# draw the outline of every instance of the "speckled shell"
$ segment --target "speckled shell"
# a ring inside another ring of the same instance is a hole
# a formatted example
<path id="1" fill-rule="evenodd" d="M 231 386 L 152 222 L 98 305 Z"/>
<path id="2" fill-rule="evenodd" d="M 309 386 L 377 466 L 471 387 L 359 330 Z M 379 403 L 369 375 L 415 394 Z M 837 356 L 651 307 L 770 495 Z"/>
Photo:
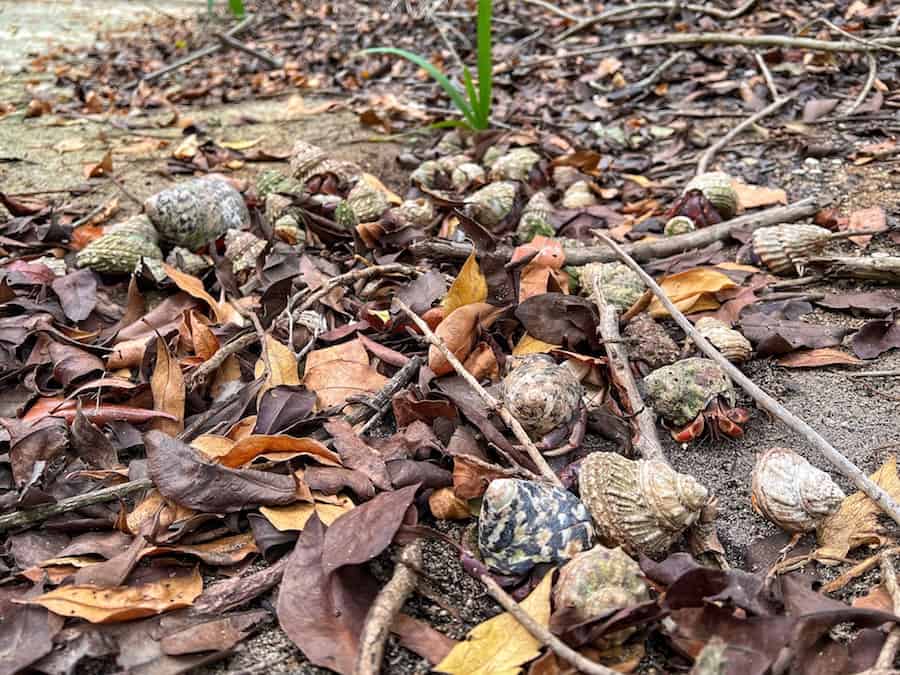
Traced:
<path id="1" fill-rule="evenodd" d="M 694 189 L 700 190 L 722 217 L 726 220 L 733 217 L 737 211 L 738 205 L 738 195 L 732 186 L 732 180 L 730 176 L 722 172 L 707 172 L 694 177 L 685 188 L 685 192 Z"/>
<path id="2" fill-rule="evenodd" d="M 552 167 L 552 176 L 555 187 L 559 190 L 564 191 L 578 181 L 583 181 L 585 176 L 579 170 L 574 167 L 563 165 Z"/>
<path id="3" fill-rule="evenodd" d="M 418 166 L 410 175 L 410 182 L 415 185 L 419 185 L 428 188 L 434 188 L 437 175 L 441 170 L 440 166 L 436 160 L 427 160 Z"/>
<path id="4" fill-rule="evenodd" d="M 591 190 L 587 182 L 580 180 L 570 185 L 564 192 L 561 202 L 562 207 L 568 209 L 576 209 L 585 208 L 598 204 L 597 198 Z"/>
<path id="5" fill-rule="evenodd" d="M 393 208 L 389 211 L 387 216 L 397 223 L 417 227 L 425 227 L 431 224 L 435 218 L 435 210 L 432 200 L 420 198 L 405 200 L 399 205 Z"/>
<path id="6" fill-rule="evenodd" d="M 731 362 L 738 363 L 746 361 L 752 355 L 752 346 L 748 339 L 735 329 L 731 328 L 721 321 L 712 317 L 703 317 L 695 323 L 696 330 L 723 354 Z"/>
<path id="7" fill-rule="evenodd" d="M 448 155 L 459 154 L 464 150 L 465 146 L 464 141 L 457 130 L 451 130 L 443 136 L 435 147 L 435 151 L 440 155 L 444 156 Z"/>
<path id="8" fill-rule="evenodd" d="M 464 190 L 468 186 L 477 181 L 483 180 L 485 176 L 485 172 L 484 168 L 477 164 L 470 162 L 466 162 L 454 168 L 451 173 L 451 183 L 454 189 L 458 191 Z"/>
<path id="9" fill-rule="evenodd" d="M 681 350 L 662 325 L 657 322 L 645 311 L 630 319 L 623 332 L 625 337 L 637 340 L 637 345 L 629 347 L 629 351 L 633 358 L 639 359 L 645 363 L 652 369 L 662 368 L 675 362 L 680 358 Z"/>
<path id="10" fill-rule="evenodd" d="M 175 247 L 170 252 L 166 259 L 168 264 L 186 273 L 196 276 L 201 274 L 212 266 L 212 262 L 207 256 L 196 254 L 182 247 Z"/>
<path id="11" fill-rule="evenodd" d="M 584 391 L 582 385 L 568 366 L 558 364 L 550 357 L 540 353 L 515 359 L 513 369 L 502 380 L 503 398 L 510 412 L 522 425 L 532 438 L 537 439 L 572 420 L 578 412 Z"/>
<path id="12" fill-rule="evenodd" d="M 507 181 L 502 181 L 490 184 L 478 190 L 465 200 L 471 216 L 480 223 L 489 227 L 497 225 L 507 218 L 512 210 L 517 195 L 518 187 L 516 183 Z"/>
<path id="13" fill-rule="evenodd" d="M 291 197 L 278 193 L 270 193 L 265 199 L 265 215 L 266 219 L 269 223 L 273 223 L 277 221 L 285 215 L 294 215 L 295 208 Z"/>
<path id="14" fill-rule="evenodd" d="M 648 402 L 661 417 L 674 426 L 679 427 L 692 421 L 705 409 L 710 402 L 719 396 L 723 396 L 733 402 L 734 390 L 730 379 L 715 362 L 709 359 L 695 357 L 681 360 L 671 365 L 654 370 L 643 379 L 648 397 Z"/>
<path id="15" fill-rule="evenodd" d="M 306 232 L 301 226 L 298 220 L 292 215 L 286 214 L 275 221 L 273 225 L 273 233 L 274 237 L 286 243 L 296 246 L 303 246 L 306 242 Z"/>
<path id="16" fill-rule="evenodd" d="M 159 242 L 159 235 L 154 225 L 148 216 L 143 214 L 139 214 L 119 223 L 112 225 L 106 230 L 106 234 L 114 234 L 124 236 L 132 236 L 146 239 L 155 243 Z"/>
<path id="17" fill-rule="evenodd" d="M 142 237 L 117 233 L 110 233 L 100 237 L 89 244 L 76 255 L 75 262 L 78 267 L 88 268 L 98 272 L 130 274 L 135 270 L 142 257 L 161 260 L 162 252 L 155 241 Z"/>
<path id="18" fill-rule="evenodd" d="M 806 459 L 791 449 L 775 447 L 768 450 L 758 458 L 752 474 L 751 499 L 754 509 L 762 516 L 788 532 L 807 532 L 813 530 L 841 504 L 845 495 L 828 474 L 811 465 Z"/>
<path id="19" fill-rule="evenodd" d="M 803 224 L 784 224 L 757 229 L 753 232 L 752 239 L 753 250 L 762 262 L 772 271 L 779 274 L 799 272 L 809 257 L 827 243 L 832 233 L 826 229 L 815 225 Z"/>
<path id="20" fill-rule="evenodd" d="M 266 246 L 267 242 L 247 231 L 237 230 L 232 229 L 225 233 L 225 256 L 231 263 L 234 274 L 240 276 L 256 267 L 258 258 Z"/>
<path id="21" fill-rule="evenodd" d="M 444 156 L 437 159 L 438 168 L 442 171 L 448 174 L 452 173 L 454 169 L 465 164 L 471 163 L 472 159 L 468 156 L 464 154 L 453 154 L 455 155 Z"/>
<path id="22" fill-rule="evenodd" d="M 588 510 L 573 494 L 561 488 L 543 483 L 514 479 L 495 479 L 488 487 L 483 497 L 478 526 L 478 545 L 485 563 L 495 572 L 511 575 L 525 574 L 537 564 L 562 562 L 591 547 L 594 541 L 594 532 Z"/>
<path id="23" fill-rule="evenodd" d="M 355 215 L 358 222 L 373 222 L 378 220 L 391 205 L 387 195 L 384 191 L 363 180 L 359 180 L 350 191 L 347 196 L 346 200 Z"/>
<path id="24" fill-rule="evenodd" d="M 193 250 L 217 239 L 229 229 L 249 225 L 249 214 L 242 195 L 226 180 L 215 177 L 205 177 L 187 181 L 153 195 L 144 202 L 144 210 L 164 240 Z"/>
<path id="25" fill-rule="evenodd" d="M 491 165 L 490 180 L 509 180 L 526 181 L 532 169 L 541 159 L 539 155 L 528 147 L 513 148 L 505 154 L 497 158 Z"/>
<path id="26" fill-rule="evenodd" d="M 355 212 L 351 205 L 345 200 L 340 200 L 334 210 L 334 221 L 339 229 L 348 232 L 353 231 L 359 223 Z"/>
<path id="27" fill-rule="evenodd" d="M 665 553 L 698 518 L 709 497 L 708 490 L 689 475 L 678 473 L 663 461 L 630 460 L 616 453 L 600 453 L 589 454 L 582 462 L 579 475 L 579 487 L 582 500 L 592 515 L 601 544 L 621 547 L 630 554 L 655 555 Z"/>
<path id="28" fill-rule="evenodd" d="M 536 192 L 529 200 L 523 209 L 516 231 L 517 240 L 521 243 L 530 242 L 535 236 L 540 235 L 551 237 L 555 235 L 555 231 L 551 223 L 552 205 L 544 192 Z"/>
<path id="29" fill-rule="evenodd" d="M 575 611 L 575 618 L 580 621 L 587 621 L 607 611 L 641 603 L 650 600 L 650 595 L 639 565 L 619 547 L 611 549 L 598 545 L 590 550 L 577 554 L 561 568 L 553 591 L 554 605 L 557 611 L 570 608 Z M 637 628 L 630 628 L 604 636 L 593 645 L 598 648 L 603 649 L 622 644 Z"/>
<path id="30" fill-rule="evenodd" d="M 257 194 L 260 200 L 265 200 L 269 195 L 278 193 L 291 194 L 301 194 L 303 188 L 302 183 L 293 177 L 287 176 L 277 170 L 271 169 L 262 172 L 257 176 L 256 183 L 256 188 Z"/>
<path id="31" fill-rule="evenodd" d="M 664 232 L 665 236 L 674 236 L 694 231 L 697 229 L 695 224 L 692 219 L 686 216 L 675 216 L 667 221 L 664 228 Z"/>
<path id="32" fill-rule="evenodd" d="M 495 162 L 501 157 L 503 156 L 505 151 L 499 146 L 490 146 L 484 153 L 482 157 L 482 164 L 487 167 L 492 167 Z"/>
<path id="33" fill-rule="evenodd" d="M 645 284 L 638 275 L 624 264 L 617 262 L 609 263 L 591 263 L 583 267 L 581 274 L 583 286 L 590 291 L 594 282 L 600 285 L 605 300 L 620 310 L 627 310 L 642 296 L 646 289 Z"/>
<path id="34" fill-rule="evenodd" d="M 353 162 L 329 158 L 327 153 L 324 149 L 304 141 L 297 141 L 292 149 L 290 164 L 293 178 L 304 184 L 313 177 L 331 174 L 337 179 L 339 187 L 346 187 L 363 171 Z"/>

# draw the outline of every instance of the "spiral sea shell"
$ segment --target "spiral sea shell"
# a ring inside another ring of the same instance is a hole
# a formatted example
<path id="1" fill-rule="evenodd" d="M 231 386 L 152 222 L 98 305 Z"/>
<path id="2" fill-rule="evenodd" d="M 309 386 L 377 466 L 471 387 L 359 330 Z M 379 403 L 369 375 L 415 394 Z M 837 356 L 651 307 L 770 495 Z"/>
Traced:
<path id="1" fill-rule="evenodd" d="M 499 146 L 490 146 L 483 154 L 481 162 L 485 167 L 492 167 L 497 160 L 504 155 L 505 152 L 503 148 Z"/>
<path id="2" fill-rule="evenodd" d="M 517 184 L 509 181 L 502 181 L 490 184 L 478 190 L 466 199 L 468 210 L 472 218 L 480 223 L 489 227 L 498 225 L 508 217 L 513 208 L 518 190 Z"/>
<path id="3" fill-rule="evenodd" d="M 513 148 L 505 154 L 497 158 L 491 165 L 490 180 L 511 180 L 526 181 L 532 169 L 540 160 L 540 156 L 528 147 Z"/>
<path id="4" fill-rule="evenodd" d="M 627 553 L 652 555 L 665 553 L 698 518 L 709 497 L 707 489 L 689 475 L 678 473 L 665 462 L 653 460 L 630 460 L 616 453 L 599 452 L 590 454 L 583 460 L 579 475 L 579 487 L 582 500 L 592 515 L 600 542 L 608 546 L 622 546 Z"/>
<path id="5" fill-rule="evenodd" d="M 643 379 L 648 398 L 648 402 L 659 415 L 676 427 L 684 425 L 692 421 L 717 397 L 722 396 L 733 403 L 734 391 L 730 378 L 724 373 L 717 363 L 709 359 L 695 357 L 681 360 L 671 365 L 654 370 Z"/>
<path id="6" fill-rule="evenodd" d="M 472 162 L 466 162 L 454 168 L 451 173 L 451 183 L 454 189 L 458 191 L 462 191 L 474 182 L 483 180 L 485 176 L 485 169 L 479 165 Z"/>
<path id="7" fill-rule="evenodd" d="M 556 563 L 564 561 L 592 546 L 594 542 L 594 533 L 590 515 L 584 505 L 571 493 L 561 488 L 543 483 L 514 479 L 496 479 L 491 482 L 483 497 L 478 526 L 478 545 L 485 563 L 493 570 L 502 574 L 525 574 L 538 563 Z"/>
<path id="8" fill-rule="evenodd" d="M 568 209 L 581 209 L 596 205 L 598 202 L 597 198 L 592 191 L 587 181 L 580 180 L 571 184 L 564 192 L 561 202 L 562 207 Z"/>
<path id="9" fill-rule="evenodd" d="M 97 272 L 129 274 L 134 271 L 143 258 L 162 260 L 162 253 L 158 245 L 158 234 L 146 215 L 139 215 L 110 227 L 107 233 L 91 242 L 76 255 L 75 262 L 78 267 L 91 269 Z"/>
<path id="10" fill-rule="evenodd" d="M 532 438 L 538 439 L 553 430 L 571 421 L 579 411 L 584 389 L 569 366 L 557 364 L 551 357 L 541 354 L 534 354 L 517 359 L 513 369 L 504 378 L 502 384 L 503 399 L 510 412 L 522 425 Z"/>
<path id="11" fill-rule="evenodd" d="M 435 187 L 437 175 L 441 172 L 441 168 L 437 161 L 433 160 L 428 160 L 421 163 L 410 175 L 410 182 L 415 185 L 419 185 L 430 189 Z"/>
<path id="12" fill-rule="evenodd" d="M 194 250 L 221 237 L 228 229 L 240 228 L 249 224 L 249 214 L 242 195 L 226 180 L 212 175 L 187 181 L 157 193 L 144 201 L 144 210 L 163 240 Z"/>
<path id="13" fill-rule="evenodd" d="M 694 177 L 685 188 L 685 192 L 693 189 L 700 190 L 708 200 L 725 220 L 732 218 L 738 210 L 738 196 L 732 185 L 732 180 L 730 176 L 722 172 L 707 172 Z"/>
<path id="14" fill-rule="evenodd" d="M 312 178 L 329 174 L 333 175 L 337 181 L 339 189 L 347 186 L 362 172 L 359 166 L 352 162 L 330 158 L 324 149 L 304 141 L 297 141 L 292 149 L 290 164 L 293 178 L 305 185 Z"/>
<path id="15" fill-rule="evenodd" d="M 754 230 L 752 237 L 752 245 L 754 253 L 773 273 L 784 274 L 795 272 L 802 273 L 802 268 L 811 255 L 823 247 L 830 239 L 832 234 L 829 230 L 815 225 L 805 224 L 783 224 Z"/>
<path id="16" fill-rule="evenodd" d="M 377 185 L 365 179 L 365 173 L 348 193 L 346 200 L 353 211 L 357 221 L 365 223 L 377 221 L 391 205 L 387 193 Z"/>
<path id="17" fill-rule="evenodd" d="M 665 236 L 674 236 L 694 231 L 697 229 L 693 220 L 686 216 L 675 216 L 667 221 L 664 228 L 664 232 Z"/>
<path id="18" fill-rule="evenodd" d="M 553 593 L 555 610 L 574 609 L 576 621 L 587 621 L 607 611 L 641 603 L 650 599 L 649 591 L 638 564 L 619 547 L 611 549 L 598 545 L 590 550 L 578 554 L 561 568 Z M 604 650 L 622 643 L 637 629 L 633 627 L 604 636 L 593 645 Z"/>
<path id="19" fill-rule="evenodd" d="M 182 247 L 175 247 L 170 252 L 166 259 L 168 264 L 186 273 L 196 276 L 201 274 L 212 266 L 212 261 L 208 256 L 196 254 Z"/>
<path id="20" fill-rule="evenodd" d="M 696 322 L 695 327 L 697 331 L 722 353 L 730 362 L 737 363 L 746 361 L 752 353 L 752 346 L 748 339 L 738 331 L 729 327 L 723 322 L 712 317 L 703 317 Z"/>
<path id="21" fill-rule="evenodd" d="M 232 229 L 225 234 L 225 258 L 231 262 L 233 272 L 242 282 L 256 266 L 259 255 L 265 250 L 267 242 L 247 231 L 236 230 Z"/>
<path id="22" fill-rule="evenodd" d="M 551 237 L 555 235 L 555 231 L 550 221 L 553 208 L 545 192 L 536 192 L 529 200 L 523 209 L 516 231 L 517 240 L 521 243 L 530 242 L 535 236 L 540 235 Z"/>
<path id="23" fill-rule="evenodd" d="M 284 175 L 280 171 L 273 169 L 262 171 L 257 177 L 256 182 L 256 189 L 257 195 L 260 200 L 265 200 L 269 195 L 278 193 L 299 195 L 302 191 L 303 187 L 301 182 L 292 177 Z"/>
<path id="24" fill-rule="evenodd" d="M 417 199 L 409 199 L 405 200 L 399 205 L 389 210 L 384 218 L 400 226 L 415 227 L 419 227 L 423 228 L 428 226 L 435 220 L 435 209 L 432 201 L 428 199 L 421 198 Z"/>
<path id="25" fill-rule="evenodd" d="M 751 501 L 754 508 L 759 514 L 788 532 L 806 532 L 814 530 L 818 524 L 834 511 L 846 496 L 828 474 L 811 465 L 806 459 L 791 449 L 775 447 L 768 450 L 759 457 L 753 471 L 751 487 Z"/>
<path id="26" fill-rule="evenodd" d="M 626 310 L 639 300 L 647 288 L 639 275 L 622 263 L 616 262 L 609 263 L 591 263 L 582 267 L 581 276 L 583 286 L 590 292 L 595 284 L 599 286 L 605 301 L 610 303 L 620 310 Z"/>

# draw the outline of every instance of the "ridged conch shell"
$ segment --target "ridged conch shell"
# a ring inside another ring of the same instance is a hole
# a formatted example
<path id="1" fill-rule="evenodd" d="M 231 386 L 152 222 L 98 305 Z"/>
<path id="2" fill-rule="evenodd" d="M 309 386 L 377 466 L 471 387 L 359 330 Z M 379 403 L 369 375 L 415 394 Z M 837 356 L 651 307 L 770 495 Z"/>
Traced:
<path id="1" fill-rule="evenodd" d="M 784 224 L 757 229 L 752 233 L 752 244 L 754 252 L 769 269 L 777 274 L 802 273 L 802 269 L 810 256 L 822 248 L 832 237 L 832 232 L 819 226 L 807 224 Z"/>
<path id="2" fill-rule="evenodd" d="M 468 156 L 464 154 L 454 154 L 456 155 L 443 156 L 436 160 L 440 170 L 448 174 L 450 174 L 458 167 L 468 163 L 472 163 L 472 159 Z"/>
<path id="3" fill-rule="evenodd" d="M 298 194 L 302 193 L 303 184 L 294 178 L 284 175 L 280 171 L 273 169 L 262 171 L 257 177 L 256 182 L 256 190 L 258 198 L 263 201 L 271 194 L 281 193 L 290 194 Z"/>
<path id="4" fill-rule="evenodd" d="M 348 194 L 346 200 L 352 210 L 358 222 L 364 223 L 377 221 L 391 206 L 388 194 L 383 189 L 373 182 L 366 179 L 367 174 L 363 174 Z"/>
<path id="5" fill-rule="evenodd" d="M 186 181 L 157 193 L 144 201 L 144 210 L 163 240 L 194 250 L 219 238 L 229 229 L 243 227 L 249 224 L 249 214 L 242 195 L 225 179 L 213 176 Z"/>
<path id="6" fill-rule="evenodd" d="M 731 328 L 721 321 L 712 317 L 703 317 L 695 323 L 695 329 L 732 363 L 738 363 L 746 361 L 752 355 L 752 346 L 748 339 L 735 329 Z"/>
<path id="7" fill-rule="evenodd" d="M 553 208 L 545 192 L 536 192 L 529 200 L 523 209 L 516 231 L 517 240 L 521 243 L 530 242 L 535 236 L 540 235 L 551 237 L 555 235 L 555 231 L 550 221 Z"/>
<path id="8" fill-rule="evenodd" d="M 505 151 L 499 146 L 491 146 L 483 154 L 481 162 L 485 167 L 492 167 L 493 163 L 503 156 Z"/>
<path id="9" fill-rule="evenodd" d="M 91 269 L 98 272 L 127 274 L 133 272 L 143 258 L 161 261 L 163 256 L 158 244 L 158 233 L 146 215 L 137 215 L 121 223 L 111 226 L 105 234 L 92 241 L 76 255 L 75 262 L 78 267 Z"/>
<path id="10" fill-rule="evenodd" d="M 582 500 L 592 515 L 600 542 L 608 546 L 620 546 L 631 555 L 642 553 L 649 555 L 665 553 L 698 518 L 709 497 L 707 489 L 691 476 L 677 472 L 664 462 L 653 460 L 630 460 L 616 453 L 599 452 L 590 454 L 583 460 L 579 475 L 579 487 Z"/>
<path id="11" fill-rule="evenodd" d="M 694 231 L 697 229 L 693 220 L 686 216 L 675 216 L 667 221 L 664 228 L 664 232 L 665 236 L 674 236 Z"/>
<path id="12" fill-rule="evenodd" d="M 798 533 L 811 531 L 840 505 L 846 496 L 828 474 L 811 465 L 806 459 L 791 449 L 775 447 L 768 450 L 759 457 L 752 473 L 751 498 L 753 507 L 759 514 L 788 532 Z"/>
<path id="13" fill-rule="evenodd" d="M 579 180 L 569 186 L 564 193 L 561 202 L 562 207 L 568 209 L 575 209 L 586 208 L 598 204 L 598 199 L 591 190 L 587 181 Z"/>
<path id="14" fill-rule="evenodd" d="M 724 220 L 732 218 L 738 210 L 738 195 L 732 186 L 732 178 L 723 172 L 707 172 L 694 177 L 685 188 L 685 192 L 693 189 L 700 190 Z"/>
<path id="15" fill-rule="evenodd" d="M 491 227 L 499 224 L 508 217 L 512 210 L 517 195 L 518 187 L 516 183 L 508 181 L 503 181 L 490 184 L 478 190 L 466 199 L 469 211 L 472 217 L 481 224 Z"/>
<path id="16" fill-rule="evenodd" d="M 541 159 L 537 153 L 527 147 L 513 148 L 505 154 L 497 158 L 491 165 L 490 180 L 509 180 L 526 181 L 532 169 Z"/>
<path id="17" fill-rule="evenodd" d="M 626 310 L 639 300 L 647 288 L 639 275 L 622 263 L 616 262 L 608 263 L 591 263 L 582 267 L 581 274 L 582 284 L 590 293 L 596 285 L 602 293 L 605 301 L 610 303 L 620 310 Z"/>
<path id="18" fill-rule="evenodd" d="M 422 227 L 427 227 L 435 220 L 435 209 L 432 201 L 428 199 L 420 198 L 418 199 L 409 199 L 405 200 L 399 205 L 389 210 L 385 218 L 399 225 L 405 226 Z"/>
<path id="19" fill-rule="evenodd" d="M 569 366 L 557 364 L 551 357 L 541 354 L 534 354 L 517 359 L 514 368 L 503 378 L 502 387 L 504 401 L 511 414 L 519 421 L 532 438 L 538 439 L 553 430 L 571 421 L 579 411 L 584 389 Z"/>
<path id="20" fill-rule="evenodd" d="M 578 554 L 562 567 L 553 592 L 555 610 L 574 610 L 576 621 L 588 621 L 606 611 L 638 604 L 650 600 L 650 595 L 639 565 L 619 547 L 611 549 L 598 545 L 590 550 Z M 633 627 L 603 636 L 593 645 L 600 649 L 609 648 L 623 643 L 637 629 Z"/>
<path id="21" fill-rule="evenodd" d="M 562 562 L 591 547 L 594 542 L 594 531 L 588 510 L 573 494 L 559 487 L 537 482 L 515 479 L 495 479 L 490 483 L 483 497 L 478 526 L 478 545 L 484 561 L 492 570 L 504 574 L 524 574 L 537 564 Z"/>
<path id="22" fill-rule="evenodd" d="M 329 158 L 327 153 L 324 149 L 304 141 L 297 141 L 292 149 L 290 163 L 293 178 L 304 184 L 314 177 L 330 174 L 335 176 L 339 187 L 344 187 L 350 184 L 362 172 L 359 166 L 352 162 Z"/>

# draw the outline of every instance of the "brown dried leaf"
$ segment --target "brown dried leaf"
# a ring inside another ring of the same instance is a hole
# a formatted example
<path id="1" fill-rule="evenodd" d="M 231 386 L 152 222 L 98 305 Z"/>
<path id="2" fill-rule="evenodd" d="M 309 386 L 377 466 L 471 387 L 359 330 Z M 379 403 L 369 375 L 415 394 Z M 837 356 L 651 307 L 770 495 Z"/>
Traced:
<path id="1" fill-rule="evenodd" d="M 442 303 L 445 311 L 448 316 L 457 308 L 474 303 L 485 303 L 489 291 L 487 281 L 479 266 L 474 248 L 461 268 Z"/>
<path id="2" fill-rule="evenodd" d="M 289 453 L 293 456 L 300 456 L 309 457 L 322 464 L 333 466 L 341 466 L 341 458 L 320 442 L 311 438 L 299 438 L 283 435 L 250 435 L 239 440 L 230 447 L 225 454 L 219 456 L 219 461 L 223 466 L 236 467 L 242 466 L 263 453 Z"/>
<path id="3" fill-rule="evenodd" d="M 290 349 L 267 333 L 265 339 L 265 347 L 254 369 L 254 376 L 258 378 L 265 374 L 266 379 L 259 393 L 260 399 L 265 392 L 274 387 L 282 385 L 299 385 L 298 365 L 296 357 Z"/>
<path id="4" fill-rule="evenodd" d="M 489 327 L 497 316 L 502 310 L 484 302 L 478 302 L 461 306 L 446 316 L 434 332 L 457 358 L 464 361 L 473 348 L 478 329 Z M 438 348 L 432 345 L 429 349 L 428 364 L 432 371 L 438 376 L 448 374 L 453 371 L 453 367 Z"/>
<path id="5" fill-rule="evenodd" d="M 218 339 L 209 327 L 207 321 L 193 309 L 188 312 L 192 343 L 194 353 L 204 361 L 208 360 L 218 351 L 220 344 Z"/>
<path id="6" fill-rule="evenodd" d="M 316 393 L 318 405 L 320 409 L 342 404 L 350 397 L 378 391 L 383 387 L 387 380 L 370 365 L 368 353 L 360 340 L 357 339 L 334 346 L 313 351 L 307 356 L 303 381 L 307 388 Z"/>
<path id="7" fill-rule="evenodd" d="M 217 301 L 206 291 L 202 281 L 194 276 L 183 272 L 163 262 L 163 266 L 168 276 L 175 283 L 177 287 L 191 296 L 206 303 L 212 310 L 217 322 L 223 323 L 225 319 L 222 309 Z"/>
<path id="8" fill-rule="evenodd" d="M 376 487 L 382 490 L 391 490 L 392 483 L 383 458 L 379 453 L 360 438 L 348 422 L 343 419 L 332 419 L 325 422 L 325 427 L 334 440 L 334 446 L 340 454 L 340 458 L 346 468 L 359 471 L 369 478 Z"/>
<path id="9" fill-rule="evenodd" d="M 732 181 L 732 186 L 738 194 L 739 205 L 741 209 L 748 209 L 776 204 L 787 204 L 787 196 L 785 190 L 745 184 L 737 181 Z"/>
<path id="10" fill-rule="evenodd" d="M 797 351 L 786 355 L 778 359 L 777 363 L 783 367 L 794 368 L 819 367 L 829 365 L 860 365 L 864 362 L 838 349 L 832 348 L 817 349 Z"/>
<path id="11" fill-rule="evenodd" d="M 151 379 L 151 389 L 153 396 L 155 410 L 170 414 L 175 420 L 158 419 L 151 422 L 150 428 L 159 430 L 173 436 L 179 434 L 184 428 L 184 418 L 186 393 L 184 380 L 180 365 L 170 352 L 166 343 L 162 338 L 158 337 L 156 343 L 156 364 Z"/>
<path id="12" fill-rule="evenodd" d="M 436 518 L 444 520 L 465 520 L 471 517 L 471 513 L 468 507 L 467 501 L 459 498 L 454 492 L 453 488 L 445 487 L 433 491 L 429 498 L 429 507 L 433 516 Z"/>
<path id="13" fill-rule="evenodd" d="M 851 213 L 848 220 L 846 226 L 840 229 L 850 231 L 856 230 L 887 229 L 886 215 L 884 209 L 878 206 L 856 210 Z M 848 238 L 855 244 L 864 250 L 871 240 L 873 235 L 861 235 Z"/>
<path id="14" fill-rule="evenodd" d="M 113 170 L 112 150 L 108 150 L 98 163 L 94 163 L 86 164 L 83 170 L 85 178 L 92 178 L 111 175 Z"/>

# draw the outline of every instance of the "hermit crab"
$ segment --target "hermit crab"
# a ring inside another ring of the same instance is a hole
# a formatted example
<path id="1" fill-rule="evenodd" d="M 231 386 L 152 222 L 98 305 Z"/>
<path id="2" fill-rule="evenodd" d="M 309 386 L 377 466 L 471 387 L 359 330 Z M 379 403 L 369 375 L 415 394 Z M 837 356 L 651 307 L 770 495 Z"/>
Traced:
<path id="1" fill-rule="evenodd" d="M 643 379 L 650 403 L 654 409 L 670 427 L 673 440 L 686 443 L 700 436 L 707 427 L 714 436 L 720 433 L 735 438 L 743 435 L 742 425 L 749 420 L 749 412 L 743 408 L 734 407 L 734 391 L 730 379 L 714 361 L 702 358 L 689 358 L 655 370 Z"/>
<path id="2" fill-rule="evenodd" d="M 581 445 L 586 430 L 587 412 L 583 402 L 584 389 L 573 371 L 565 364 L 557 364 L 551 357 L 541 354 L 535 354 L 514 359 L 511 364 L 511 370 L 504 378 L 502 384 L 503 399 L 510 412 L 522 425 L 530 437 L 538 439 L 537 448 L 547 456 L 556 456 L 568 453 Z"/>

